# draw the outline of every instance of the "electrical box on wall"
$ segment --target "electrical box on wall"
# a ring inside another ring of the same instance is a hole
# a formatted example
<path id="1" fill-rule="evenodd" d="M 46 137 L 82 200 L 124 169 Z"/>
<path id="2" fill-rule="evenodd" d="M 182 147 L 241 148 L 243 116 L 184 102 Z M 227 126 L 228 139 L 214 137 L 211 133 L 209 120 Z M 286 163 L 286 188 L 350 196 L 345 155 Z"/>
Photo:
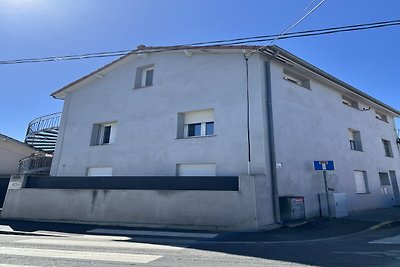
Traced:
<path id="1" fill-rule="evenodd" d="M 330 193 L 328 194 L 330 209 L 333 217 L 337 218 L 349 216 L 348 215 L 347 197 L 345 193 Z M 327 204 L 326 195 L 325 193 L 321 193 L 320 195 L 319 193 L 320 212 L 321 216 L 325 217 L 329 217 L 328 209 Z"/>

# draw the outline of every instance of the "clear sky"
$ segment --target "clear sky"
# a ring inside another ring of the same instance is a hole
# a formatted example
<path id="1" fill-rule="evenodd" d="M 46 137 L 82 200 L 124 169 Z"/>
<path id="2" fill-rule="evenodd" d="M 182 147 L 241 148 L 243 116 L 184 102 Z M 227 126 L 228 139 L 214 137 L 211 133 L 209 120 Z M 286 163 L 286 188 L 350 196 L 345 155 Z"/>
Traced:
<path id="1" fill-rule="evenodd" d="M 311 0 L 205 0 L 199 1 L 189 0 L 0 0 L 0 60 L 41 57 L 133 49 L 140 44 L 151 45 L 170 45 L 280 33 L 298 17 Z M 363 31 L 276 41 L 277 45 L 395 108 L 400 109 L 399 73 L 400 47 L 400 26 Z M 49 94 L 114 59 L 104 58 L 72 61 L 10 65 L 0 65 L 0 133 L 23 140 L 28 123 L 34 118 L 62 110 L 62 101 L 53 99 Z M 400 0 L 326 0 L 320 7 L 293 30 L 295 31 L 389 20 L 400 19 Z"/>

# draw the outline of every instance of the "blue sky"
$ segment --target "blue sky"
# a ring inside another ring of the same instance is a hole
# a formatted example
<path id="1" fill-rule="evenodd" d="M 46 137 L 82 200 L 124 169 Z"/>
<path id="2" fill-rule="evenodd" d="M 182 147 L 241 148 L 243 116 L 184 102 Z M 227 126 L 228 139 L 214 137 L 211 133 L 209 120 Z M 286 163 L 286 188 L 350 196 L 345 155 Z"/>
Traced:
<path id="1" fill-rule="evenodd" d="M 268 34 L 280 33 L 298 17 L 311 0 L 248 0 L 244 1 L 226 0 L 84 0 L 0 0 L 0 60 L 54 56 L 106 51 L 134 49 L 140 44 L 151 45 L 171 45 Z M 276 41 L 278 45 L 333 75 L 396 108 L 400 110 L 400 93 L 398 89 L 399 62 L 400 56 L 400 26 L 323 36 Z M 51 98 L 49 94 L 54 91 L 114 59 L 104 58 L 73 61 L 11 65 L 0 65 L 0 122 L 0 133 L 22 140 L 28 123 L 34 118 L 62 110 L 62 101 Z M 318 9 L 294 29 L 294 31 L 389 20 L 400 19 L 400 1 L 396 0 L 326 0 Z"/>

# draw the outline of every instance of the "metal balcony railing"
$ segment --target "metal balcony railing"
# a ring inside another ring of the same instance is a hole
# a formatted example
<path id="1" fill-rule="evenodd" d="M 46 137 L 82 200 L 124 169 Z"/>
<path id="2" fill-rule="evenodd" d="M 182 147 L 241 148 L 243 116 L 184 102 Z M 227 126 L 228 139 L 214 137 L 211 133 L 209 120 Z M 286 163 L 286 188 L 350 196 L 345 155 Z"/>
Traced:
<path id="1" fill-rule="evenodd" d="M 18 173 L 29 174 L 48 174 L 50 171 L 50 169 L 52 161 L 52 155 L 50 154 L 35 154 L 28 157 L 24 158 L 19 161 L 19 168 Z"/>
<path id="2" fill-rule="evenodd" d="M 25 139 L 25 143 L 35 148 L 35 149 L 43 151 L 49 153 L 53 153 L 55 148 L 60 123 L 61 119 L 61 113 L 55 113 L 44 116 L 35 119 L 29 123 Z"/>

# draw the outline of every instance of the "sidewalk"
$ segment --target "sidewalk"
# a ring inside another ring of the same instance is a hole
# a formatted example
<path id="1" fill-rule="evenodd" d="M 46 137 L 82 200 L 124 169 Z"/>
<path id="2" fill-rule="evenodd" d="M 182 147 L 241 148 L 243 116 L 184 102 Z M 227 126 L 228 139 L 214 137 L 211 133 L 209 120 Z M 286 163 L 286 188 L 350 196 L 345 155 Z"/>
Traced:
<path id="1" fill-rule="evenodd" d="M 294 224 L 275 230 L 264 232 L 251 233 L 247 232 L 221 232 L 212 234 L 218 234 L 215 238 L 204 240 L 204 242 L 256 242 L 277 243 L 300 242 L 306 242 L 322 240 L 336 239 L 345 236 L 356 234 L 365 231 L 372 231 L 380 228 L 400 225 L 400 207 L 390 207 L 392 208 L 379 209 L 357 212 L 345 218 L 335 218 L 331 220 L 319 217 L 311 219 L 302 224 L 298 225 Z M 123 235 L 127 233 L 151 232 L 153 236 L 157 236 L 157 233 L 173 233 L 177 235 L 184 232 L 194 234 L 203 235 L 208 233 L 203 231 L 194 231 L 171 229 L 158 229 L 138 228 L 107 226 L 61 223 L 44 222 L 24 221 L 0 219 L 0 234 L 43 234 L 44 231 L 52 232 L 82 234 L 86 234 L 90 233 L 92 229 L 100 228 L 104 229 L 106 235 Z"/>
<path id="2" fill-rule="evenodd" d="M 330 239 L 334 239 L 359 233 L 365 231 L 371 231 L 386 227 L 400 225 L 400 207 L 389 207 L 391 208 L 377 209 L 358 212 L 353 213 L 346 217 L 342 218 L 336 218 L 332 219 L 319 217 L 310 219 L 303 224 L 299 225 L 293 224 L 293 228 L 291 225 L 283 227 L 279 229 L 260 233 L 228 233 L 220 235 L 218 239 L 220 240 L 236 242 L 277 242 L 277 243 L 314 241 Z"/>

